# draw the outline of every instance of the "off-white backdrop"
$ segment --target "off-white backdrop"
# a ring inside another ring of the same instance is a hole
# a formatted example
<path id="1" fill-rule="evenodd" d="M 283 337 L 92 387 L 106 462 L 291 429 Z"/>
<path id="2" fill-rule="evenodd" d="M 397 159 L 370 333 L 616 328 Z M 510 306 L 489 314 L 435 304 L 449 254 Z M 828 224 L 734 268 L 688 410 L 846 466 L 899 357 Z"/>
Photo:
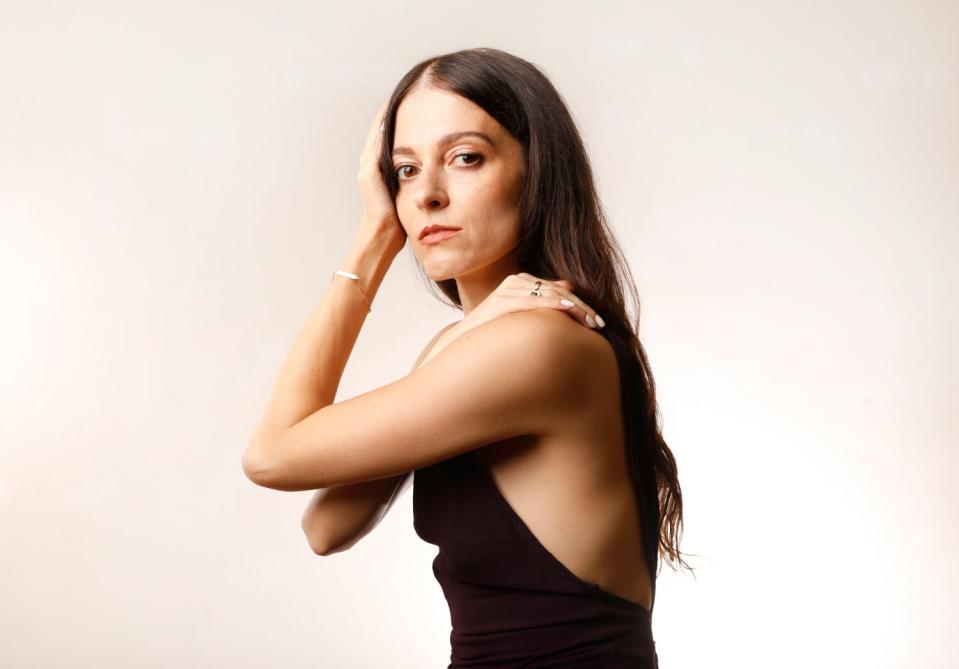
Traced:
<path id="1" fill-rule="evenodd" d="M 414 535 L 409 489 L 378 528 L 350 551 L 327 557 L 312 555 L 298 523 L 311 494 L 261 489 L 244 478 L 239 461 L 285 353 L 349 247 L 361 212 L 356 166 L 373 115 L 408 67 L 428 56 L 474 46 L 499 47 L 539 64 L 566 98 L 588 146 L 606 210 L 629 258 L 643 300 L 641 333 L 658 383 L 665 435 L 678 460 L 686 512 L 684 544 L 698 575 L 661 572 L 653 626 L 662 667 L 954 667 L 957 528 L 957 272 L 959 136 L 959 10 L 950 2 L 648 3 L 595 5 L 546 3 L 8 2 L 0 4 L 0 253 L 2 400 L 0 663 L 3 667 L 444 667 L 448 661 L 450 617 L 429 565 L 436 550 Z M 430 335 L 458 314 L 428 297 L 405 250 L 384 281 L 348 366 L 337 398 L 345 399 L 403 376 Z"/>

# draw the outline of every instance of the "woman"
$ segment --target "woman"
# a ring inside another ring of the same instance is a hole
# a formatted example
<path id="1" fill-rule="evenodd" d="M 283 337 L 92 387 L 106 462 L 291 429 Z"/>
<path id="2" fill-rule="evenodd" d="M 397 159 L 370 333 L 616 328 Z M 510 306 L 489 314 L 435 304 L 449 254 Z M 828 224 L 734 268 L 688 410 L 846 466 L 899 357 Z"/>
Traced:
<path id="1" fill-rule="evenodd" d="M 546 77 L 529 62 L 495 49 L 473 49 L 430 58 L 408 72 L 374 119 L 360 162 L 359 179 L 364 208 L 357 240 L 285 361 L 261 423 L 244 454 L 244 471 L 255 483 L 279 490 L 319 489 L 302 519 L 313 550 L 323 555 L 348 549 L 377 524 L 413 474 L 414 527 L 420 537 L 441 547 L 432 567 L 451 608 L 451 667 L 657 667 L 651 624 L 659 550 L 680 561 L 677 534 L 682 522 L 682 501 L 673 456 L 660 435 L 654 385 L 644 351 L 627 317 L 620 273 L 628 280 L 628 268 L 603 219 L 584 147 L 566 106 Z M 386 270 L 408 240 L 421 268 L 464 317 L 437 332 L 406 377 L 348 400 L 333 404 L 343 369 Z"/>

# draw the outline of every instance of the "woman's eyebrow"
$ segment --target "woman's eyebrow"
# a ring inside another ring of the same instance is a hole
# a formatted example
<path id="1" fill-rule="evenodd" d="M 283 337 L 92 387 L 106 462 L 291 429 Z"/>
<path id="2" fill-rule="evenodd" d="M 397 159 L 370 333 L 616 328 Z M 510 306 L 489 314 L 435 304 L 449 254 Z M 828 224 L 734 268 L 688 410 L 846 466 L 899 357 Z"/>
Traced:
<path id="1" fill-rule="evenodd" d="M 440 138 L 439 145 L 445 145 L 466 136 L 474 136 L 486 142 L 491 146 L 495 147 L 495 144 L 491 138 L 482 132 L 476 131 L 461 131 L 448 134 Z M 415 153 L 410 147 L 400 146 L 393 149 L 391 154 L 392 158 L 400 154 L 413 155 Z"/>

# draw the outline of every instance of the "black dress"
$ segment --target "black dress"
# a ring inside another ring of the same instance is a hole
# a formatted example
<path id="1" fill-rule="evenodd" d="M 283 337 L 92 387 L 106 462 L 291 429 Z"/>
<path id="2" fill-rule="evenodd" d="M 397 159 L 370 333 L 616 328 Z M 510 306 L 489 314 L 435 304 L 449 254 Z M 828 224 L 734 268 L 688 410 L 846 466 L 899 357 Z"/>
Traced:
<path id="1" fill-rule="evenodd" d="M 440 547 L 431 567 L 448 603 L 452 625 L 450 669 L 501 668 L 602 669 L 626 668 L 653 669 L 659 667 L 651 627 L 652 611 L 576 576 L 540 543 L 502 495 L 486 465 L 471 451 L 415 471 L 413 494 L 414 528 L 420 539 Z M 647 565 L 653 581 L 653 604 L 657 563 L 656 534 L 645 530 Z M 658 511 L 639 505 L 646 530 L 658 530 Z M 613 343 L 619 357 L 623 350 L 621 340 Z M 647 507 L 655 502 L 655 496 L 645 495 Z"/>

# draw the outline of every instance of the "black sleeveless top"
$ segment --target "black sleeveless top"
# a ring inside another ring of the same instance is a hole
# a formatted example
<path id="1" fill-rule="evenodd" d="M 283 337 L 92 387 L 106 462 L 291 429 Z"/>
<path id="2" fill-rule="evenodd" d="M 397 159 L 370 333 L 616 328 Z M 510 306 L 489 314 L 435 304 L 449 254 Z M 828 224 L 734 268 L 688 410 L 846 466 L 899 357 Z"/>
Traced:
<path id="1" fill-rule="evenodd" d="M 451 617 L 451 661 L 447 669 L 501 668 L 604 669 L 624 668 L 653 669 L 659 667 L 651 627 L 652 611 L 592 583 L 580 579 L 542 545 L 501 494 L 488 468 L 471 451 L 414 471 L 413 508 L 415 530 L 420 539 L 440 547 L 431 567 L 448 603 Z M 658 546 L 650 529 L 658 530 L 658 514 L 647 524 L 650 509 L 640 506 L 654 601 Z M 622 341 L 613 344 L 621 358 Z M 647 504 L 656 498 L 645 496 Z"/>

